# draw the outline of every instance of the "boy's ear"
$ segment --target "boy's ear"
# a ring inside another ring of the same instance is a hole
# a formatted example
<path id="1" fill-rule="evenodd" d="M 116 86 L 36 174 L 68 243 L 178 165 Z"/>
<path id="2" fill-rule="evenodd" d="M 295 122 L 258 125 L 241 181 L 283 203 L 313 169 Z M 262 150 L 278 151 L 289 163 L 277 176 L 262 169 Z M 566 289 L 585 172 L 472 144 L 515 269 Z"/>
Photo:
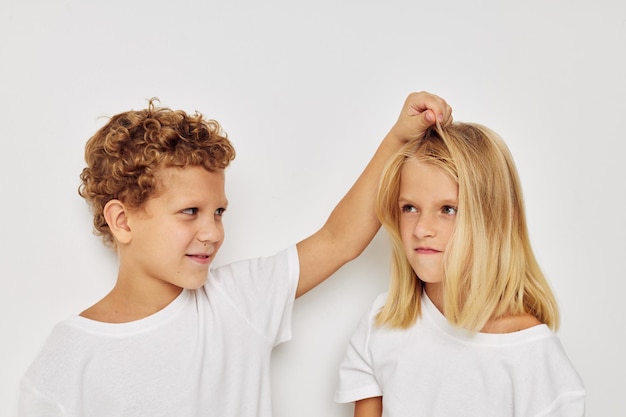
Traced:
<path id="1" fill-rule="evenodd" d="M 109 201 L 105 206 L 103 212 L 106 221 L 116 241 L 122 244 L 127 244 L 132 240 L 132 236 L 130 227 L 128 223 L 127 210 L 124 204 L 119 200 L 115 199 Z"/>

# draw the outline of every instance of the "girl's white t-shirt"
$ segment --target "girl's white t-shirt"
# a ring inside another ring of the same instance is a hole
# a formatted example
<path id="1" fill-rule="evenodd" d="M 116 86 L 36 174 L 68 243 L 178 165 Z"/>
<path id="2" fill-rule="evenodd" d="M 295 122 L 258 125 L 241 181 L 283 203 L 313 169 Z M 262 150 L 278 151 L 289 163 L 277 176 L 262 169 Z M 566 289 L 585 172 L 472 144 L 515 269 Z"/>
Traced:
<path id="1" fill-rule="evenodd" d="M 336 402 L 350 402 L 372 397 L 383 396 L 383 417 L 427 416 L 432 417 L 468 416 L 493 417 L 576 417 L 584 415 L 586 392 L 582 381 L 566 354 L 557 336 L 544 324 L 516 332 L 503 334 L 470 333 L 451 325 L 426 295 L 422 295 L 422 315 L 414 325 L 407 329 L 394 329 L 376 326 L 374 320 L 386 300 L 386 294 L 381 294 L 375 301 L 372 308 L 362 319 L 350 342 L 339 372 L 339 385 L 335 395 Z"/>

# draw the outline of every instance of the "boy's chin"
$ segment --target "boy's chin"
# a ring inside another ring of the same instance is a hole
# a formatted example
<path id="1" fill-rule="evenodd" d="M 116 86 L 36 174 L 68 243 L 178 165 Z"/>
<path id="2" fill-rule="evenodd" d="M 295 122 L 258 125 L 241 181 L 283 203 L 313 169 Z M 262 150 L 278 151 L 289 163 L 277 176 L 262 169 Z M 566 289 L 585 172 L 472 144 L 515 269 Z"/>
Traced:
<path id="1" fill-rule="evenodd" d="M 196 290 L 203 287 L 205 285 L 206 281 L 206 280 L 207 279 L 196 282 L 194 282 L 186 283 L 182 288 L 189 290 Z"/>

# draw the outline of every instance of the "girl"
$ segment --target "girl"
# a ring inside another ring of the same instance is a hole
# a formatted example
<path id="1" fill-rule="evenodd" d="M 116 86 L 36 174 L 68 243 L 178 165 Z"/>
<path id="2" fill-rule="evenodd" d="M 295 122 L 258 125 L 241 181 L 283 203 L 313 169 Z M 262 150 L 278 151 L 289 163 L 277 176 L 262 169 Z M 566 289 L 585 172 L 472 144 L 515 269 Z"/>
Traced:
<path id="1" fill-rule="evenodd" d="M 582 381 L 567 357 L 555 333 L 559 324 L 557 303 L 532 251 L 527 231 L 520 183 L 513 160 L 506 146 L 496 133 L 478 124 L 455 123 L 446 127 L 430 128 L 419 138 L 408 143 L 391 161 L 383 175 L 378 197 L 377 215 L 391 236 L 393 248 L 391 284 L 388 294 L 379 296 L 353 336 L 340 369 L 340 383 L 335 397 L 338 402 L 355 402 L 355 417 L 458 416 L 584 416 L 586 392 Z"/>

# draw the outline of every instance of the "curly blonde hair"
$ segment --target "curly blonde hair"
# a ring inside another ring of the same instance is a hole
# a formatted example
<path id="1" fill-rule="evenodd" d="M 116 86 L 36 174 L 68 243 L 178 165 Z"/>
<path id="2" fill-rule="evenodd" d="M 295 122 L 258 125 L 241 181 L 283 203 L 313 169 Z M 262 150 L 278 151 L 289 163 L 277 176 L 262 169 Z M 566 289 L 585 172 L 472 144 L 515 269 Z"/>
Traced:
<path id="1" fill-rule="evenodd" d="M 107 245 L 114 245 L 114 240 L 103 214 L 104 207 L 110 200 L 117 199 L 132 208 L 140 208 L 157 190 L 158 184 L 155 175 L 160 167 L 177 167 L 200 166 L 210 171 L 225 169 L 235 157 L 235 150 L 217 121 L 205 119 L 203 115 L 197 112 L 191 115 L 179 110 L 155 106 L 156 98 L 151 98 L 147 109 L 120 113 L 114 116 L 86 142 L 85 159 L 87 165 L 80 174 L 81 184 L 77 192 L 88 202 L 93 215 L 94 234 L 101 236 Z"/>

